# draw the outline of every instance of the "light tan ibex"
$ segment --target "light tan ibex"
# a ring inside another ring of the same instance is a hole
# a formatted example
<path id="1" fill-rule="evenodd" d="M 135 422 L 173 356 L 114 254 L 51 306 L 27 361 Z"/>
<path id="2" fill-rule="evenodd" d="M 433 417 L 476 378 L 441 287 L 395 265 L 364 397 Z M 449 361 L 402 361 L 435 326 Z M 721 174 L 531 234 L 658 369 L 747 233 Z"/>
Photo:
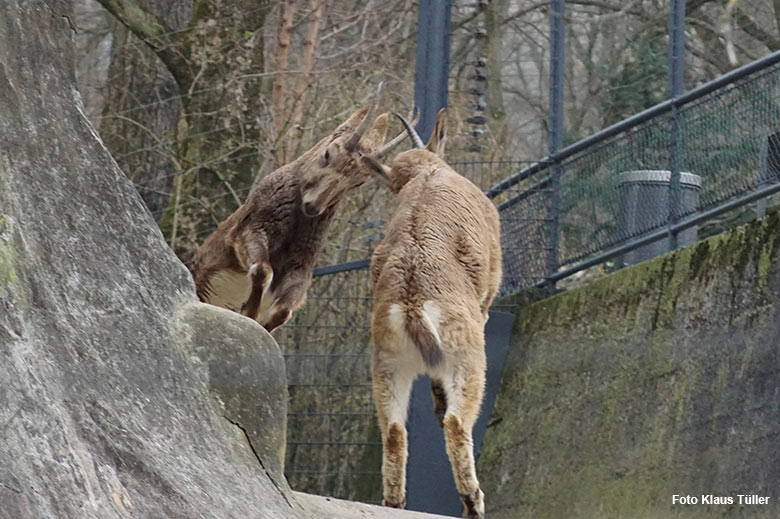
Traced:
<path id="1" fill-rule="evenodd" d="M 438 115 L 433 135 L 426 148 L 409 150 L 396 156 L 390 168 L 367 156 L 361 160 L 372 165 L 377 178 L 398 195 L 398 205 L 384 239 L 374 252 L 371 264 L 371 277 L 375 298 L 372 327 L 374 346 L 372 371 L 374 396 L 383 443 L 383 490 L 385 506 L 405 506 L 407 439 L 405 424 L 412 383 L 420 373 L 431 377 L 435 412 L 444 431 L 447 452 L 457 487 L 469 518 L 484 518 L 484 495 L 477 480 L 473 452 L 472 429 L 478 415 L 483 395 L 486 365 L 484 346 L 484 329 L 489 307 L 499 287 L 501 276 L 500 226 L 498 212 L 488 198 L 472 183 L 460 175 L 441 159 L 445 138 L 446 113 L 443 109 Z M 423 148 L 424 144 L 408 124 L 404 122 L 417 147 Z"/>
<path id="2" fill-rule="evenodd" d="M 310 286 L 316 258 L 322 248 L 327 229 L 334 215 L 336 205 L 351 190 L 364 182 L 371 170 L 358 159 L 363 155 L 383 156 L 404 137 L 405 132 L 383 147 L 388 123 L 387 113 L 375 118 L 381 82 L 370 105 L 354 113 L 330 135 L 324 138 L 296 160 L 276 170 L 261 180 L 249 195 L 247 201 L 222 223 L 197 251 L 191 266 L 198 296 L 202 301 L 236 311 L 257 321 L 269 331 L 284 324 L 304 302 L 306 290 Z"/>

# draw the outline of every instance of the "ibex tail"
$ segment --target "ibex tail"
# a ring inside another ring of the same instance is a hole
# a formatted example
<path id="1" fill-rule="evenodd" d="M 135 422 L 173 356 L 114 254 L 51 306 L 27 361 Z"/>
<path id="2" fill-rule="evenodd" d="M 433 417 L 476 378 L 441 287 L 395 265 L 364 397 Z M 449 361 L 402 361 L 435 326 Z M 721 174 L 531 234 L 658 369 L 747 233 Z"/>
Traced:
<path id="1" fill-rule="evenodd" d="M 438 316 L 433 316 L 431 310 L 436 308 L 433 303 L 427 303 L 422 308 L 417 306 L 407 307 L 405 323 L 405 329 L 411 339 L 419 350 L 425 363 L 432 368 L 437 366 L 443 362 L 443 354 L 441 346 L 441 341 L 436 326 L 438 320 Z"/>

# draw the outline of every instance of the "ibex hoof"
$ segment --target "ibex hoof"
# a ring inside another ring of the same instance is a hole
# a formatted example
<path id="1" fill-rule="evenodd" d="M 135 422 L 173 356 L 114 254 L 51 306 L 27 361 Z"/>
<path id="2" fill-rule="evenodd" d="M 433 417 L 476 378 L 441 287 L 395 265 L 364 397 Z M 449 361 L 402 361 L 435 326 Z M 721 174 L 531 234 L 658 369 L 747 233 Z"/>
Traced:
<path id="1" fill-rule="evenodd" d="M 406 501 L 405 498 L 402 502 L 398 503 L 392 503 L 385 499 L 383 499 L 383 506 L 393 508 L 404 509 L 406 505 Z"/>
<path id="2" fill-rule="evenodd" d="M 484 494 L 479 487 L 476 491 L 468 494 L 461 494 L 461 499 L 463 503 L 468 519 L 484 519 Z"/>

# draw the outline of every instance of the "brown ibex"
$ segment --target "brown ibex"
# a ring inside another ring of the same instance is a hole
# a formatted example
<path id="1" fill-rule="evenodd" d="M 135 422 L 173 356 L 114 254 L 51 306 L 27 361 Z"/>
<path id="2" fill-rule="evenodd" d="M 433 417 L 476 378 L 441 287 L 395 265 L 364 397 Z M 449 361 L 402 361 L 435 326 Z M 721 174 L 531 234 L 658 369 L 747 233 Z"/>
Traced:
<path id="1" fill-rule="evenodd" d="M 501 276 L 500 226 L 498 212 L 490 201 L 475 185 L 455 171 L 440 158 L 444 149 L 446 114 L 443 109 L 438 115 L 433 135 L 425 149 L 413 149 L 396 155 L 390 169 L 368 156 L 360 160 L 372 165 L 378 179 L 397 194 L 398 205 L 384 239 L 374 252 L 371 263 L 371 277 L 375 298 L 372 326 L 374 346 L 372 369 L 374 396 L 383 443 L 383 493 L 385 506 L 405 507 L 407 440 L 405 424 L 412 383 L 420 373 L 431 377 L 435 413 L 444 431 L 447 453 L 451 463 L 456 485 L 469 518 L 484 518 L 484 495 L 477 480 L 473 453 L 472 430 L 480 409 L 485 379 L 484 326 L 488 316 L 488 309 L 499 287 Z M 408 124 L 404 123 L 418 148 L 424 144 Z"/>
<path id="2" fill-rule="evenodd" d="M 403 133 L 383 147 L 388 123 L 387 113 L 375 118 L 381 82 L 370 105 L 354 113 L 330 135 L 324 138 L 297 159 L 264 177 L 255 187 L 244 204 L 218 226 L 197 251 L 191 266 L 198 296 L 202 301 L 236 311 L 257 321 L 269 331 L 283 325 L 304 302 L 306 291 L 311 283 L 316 258 L 323 246 L 325 235 L 339 201 L 351 190 L 364 182 L 370 174 L 369 168 L 358 159 L 363 155 L 383 156 L 403 137 Z"/>

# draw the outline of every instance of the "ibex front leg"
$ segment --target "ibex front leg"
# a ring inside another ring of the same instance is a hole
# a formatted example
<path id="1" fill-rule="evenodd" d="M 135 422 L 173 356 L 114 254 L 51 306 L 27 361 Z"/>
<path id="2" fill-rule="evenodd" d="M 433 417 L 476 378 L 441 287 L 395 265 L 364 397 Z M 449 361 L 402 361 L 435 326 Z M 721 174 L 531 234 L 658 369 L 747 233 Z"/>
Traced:
<path id="1" fill-rule="evenodd" d="M 239 262 L 251 278 L 251 291 L 241 310 L 241 314 L 256 320 L 258 316 L 259 309 L 263 294 L 270 285 L 273 278 L 273 271 L 270 264 L 266 237 L 264 233 L 245 232 L 239 235 L 234 243 L 234 251 Z"/>
<path id="2" fill-rule="evenodd" d="M 275 299 L 270 308 L 259 318 L 262 325 L 270 332 L 274 329 L 282 325 L 289 320 L 295 310 L 302 306 L 305 301 L 306 291 L 310 283 L 309 278 L 304 272 L 298 271 L 294 271 L 286 274 L 284 278 L 278 286 L 275 286 L 271 295 Z"/>

